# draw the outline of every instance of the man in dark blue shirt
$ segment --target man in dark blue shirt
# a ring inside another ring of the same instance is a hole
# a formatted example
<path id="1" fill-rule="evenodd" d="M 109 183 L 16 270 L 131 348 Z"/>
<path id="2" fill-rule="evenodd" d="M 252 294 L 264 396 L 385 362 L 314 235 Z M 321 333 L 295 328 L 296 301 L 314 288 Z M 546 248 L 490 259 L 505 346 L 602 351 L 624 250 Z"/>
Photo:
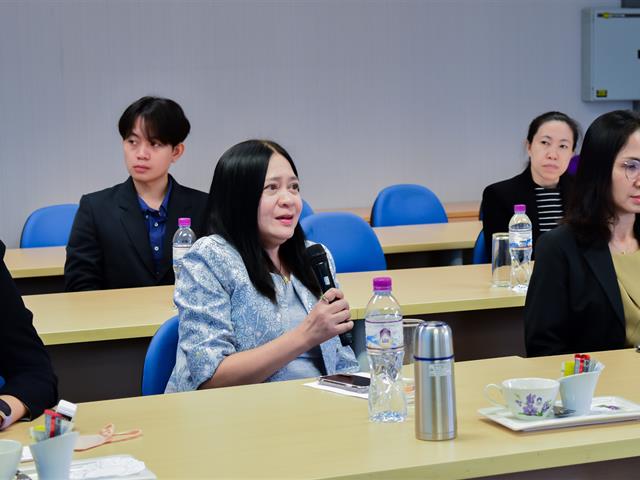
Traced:
<path id="1" fill-rule="evenodd" d="M 163 254 L 163 241 L 165 236 L 168 207 L 168 201 L 170 197 L 172 188 L 172 181 L 170 180 L 168 186 L 167 192 L 159 209 L 154 209 L 147 204 L 142 197 L 138 197 L 139 204 L 146 221 L 146 225 L 149 237 L 156 273 L 159 273 L 161 266 Z"/>
<path id="2" fill-rule="evenodd" d="M 143 97 L 128 107 L 121 117 L 118 126 L 122 138 L 125 162 L 130 177 L 123 183 L 101 191 L 85 195 L 81 198 L 67 247 L 67 259 L 65 265 L 65 283 L 67 291 L 74 291 L 173 284 L 171 240 L 177 228 L 179 217 L 190 217 L 196 236 L 200 233 L 208 194 L 182 186 L 168 174 L 170 166 L 180 158 L 184 151 L 184 141 L 190 130 L 190 124 L 180 106 L 172 100 L 153 97 Z"/>

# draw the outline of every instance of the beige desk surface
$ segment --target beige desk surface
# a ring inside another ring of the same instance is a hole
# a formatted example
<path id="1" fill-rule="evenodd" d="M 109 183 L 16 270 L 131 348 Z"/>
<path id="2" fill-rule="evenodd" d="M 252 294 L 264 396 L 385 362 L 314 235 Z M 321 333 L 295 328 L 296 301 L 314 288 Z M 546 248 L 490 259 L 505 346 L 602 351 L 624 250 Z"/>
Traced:
<path id="1" fill-rule="evenodd" d="M 34 324 L 44 343 L 49 345 L 152 336 L 164 321 L 177 313 L 172 304 L 173 286 L 163 286 L 127 289 L 23 296 L 26 306 L 34 313 Z M 394 290 L 406 316 L 421 314 L 515 307 L 524 305 L 524 295 L 515 293 L 505 288 L 491 288 L 490 283 L 490 265 L 466 265 L 460 266 L 408 269 L 379 272 L 364 272 L 338 275 L 338 280 L 350 304 L 353 319 L 362 319 L 372 290 L 372 279 L 376 276 L 383 275 L 392 276 Z"/>
<path id="2" fill-rule="evenodd" d="M 144 337 L 151 337 L 164 321 L 177 314 L 173 304 L 173 286 L 150 287 L 82 292 L 29 295 L 23 297 L 25 304 L 34 314 L 34 326 L 45 344 L 49 345 Z"/>
<path id="3" fill-rule="evenodd" d="M 14 279 L 24 278 L 54 276 L 63 275 L 64 265 L 66 257 L 65 247 L 52 247 L 21 249 L 19 248 L 6 250 L 4 259 L 9 271 Z"/>
<path id="4" fill-rule="evenodd" d="M 556 378 L 562 356 L 531 359 L 511 357 L 457 363 L 455 367 L 458 425 L 458 437 L 453 441 L 423 442 L 414 437 L 414 411 L 410 408 L 408 421 L 398 424 L 372 424 L 367 421 L 367 401 L 304 387 L 302 380 L 186 393 L 79 404 L 76 427 L 82 433 L 93 433 L 112 421 L 120 432 L 137 427 L 143 430 L 142 438 L 104 446 L 87 452 L 74 454 L 75 459 L 117 454 L 130 454 L 143 461 L 160 478 L 293 478 L 310 479 L 333 478 L 424 478 L 435 479 L 466 478 L 632 457 L 640 453 L 640 427 L 638 421 L 559 429 L 533 433 L 516 433 L 480 418 L 476 410 L 489 406 L 481 391 L 485 384 L 509 378 L 530 376 Z M 614 352 L 601 352 L 596 356 L 608 366 L 600 378 L 595 395 L 617 395 L 640 404 L 640 355 L 630 349 Z M 14 425 L 0 436 L 27 442 L 30 423 Z"/>
<path id="5" fill-rule="evenodd" d="M 479 201 L 461 201 L 459 202 L 445 202 L 443 205 L 445 209 L 449 222 L 469 221 L 478 220 L 480 203 Z M 362 218 L 368 223 L 370 220 L 371 207 L 355 207 L 351 208 L 323 209 L 319 210 L 319 212 L 328 211 L 344 211 L 354 213 Z"/>
<path id="6" fill-rule="evenodd" d="M 473 248 L 477 237 L 482 228 L 482 222 L 472 221 L 434 224 L 385 227 L 377 227 L 373 229 L 379 240 L 385 254 L 462 249 L 468 249 Z"/>

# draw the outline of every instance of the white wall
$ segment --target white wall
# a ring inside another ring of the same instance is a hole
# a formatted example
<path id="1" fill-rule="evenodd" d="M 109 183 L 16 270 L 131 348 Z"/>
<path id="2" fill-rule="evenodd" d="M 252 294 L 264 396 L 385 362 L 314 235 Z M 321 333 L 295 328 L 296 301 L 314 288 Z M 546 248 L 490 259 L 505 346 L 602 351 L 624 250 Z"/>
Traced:
<path id="1" fill-rule="evenodd" d="M 127 104 L 147 93 L 170 97 L 181 103 L 193 126 L 185 154 L 172 171 L 180 182 L 207 191 L 215 163 L 226 147 L 250 137 L 269 137 L 282 143 L 292 154 L 300 172 L 304 196 L 314 208 L 370 206 L 378 190 L 391 183 L 412 182 L 428 185 L 443 201 L 478 200 L 485 185 L 519 172 L 525 162 L 522 143 L 530 119 L 551 108 L 567 112 L 586 126 L 600 113 L 617 108 L 630 108 L 630 102 L 591 104 L 580 101 L 580 9 L 586 6 L 619 6 L 617 1 L 562 0 L 380 0 L 302 1 L 244 0 L 233 1 L 3 0 L 0 4 L 0 239 L 16 247 L 24 220 L 31 210 L 50 203 L 77 202 L 81 194 L 117 184 L 126 178 L 116 123 Z"/>

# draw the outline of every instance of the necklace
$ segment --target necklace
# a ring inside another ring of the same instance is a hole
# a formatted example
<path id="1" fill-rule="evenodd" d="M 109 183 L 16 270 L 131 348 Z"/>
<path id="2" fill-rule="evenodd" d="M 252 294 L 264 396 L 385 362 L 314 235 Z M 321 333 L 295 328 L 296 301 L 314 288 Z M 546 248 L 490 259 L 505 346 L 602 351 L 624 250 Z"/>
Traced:
<path id="1" fill-rule="evenodd" d="M 622 255 L 625 255 L 634 253 L 638 250 L 636 245 L 628 245 L 624 247 L 622 247 L 618 245 L 612 240 L 608 243 L 615 254 L 616 252 Z"/>
<path id="2" fill-rule="evenodd" d="M 278 273 L 282 279 L 285 285 L 287 285 L 290 281 L 290 279 L 285 276 L 281 271 L 278 271 Z"/>
<path id="3" fill-rule="evenodd" d="M 290 282 L 290 280 L 283 272 L 281 268 L 274 265 L 274 268 L 275 266 L 277 272 L 276 272 L 281 278 L 282 279 L 285 286 Z"/>

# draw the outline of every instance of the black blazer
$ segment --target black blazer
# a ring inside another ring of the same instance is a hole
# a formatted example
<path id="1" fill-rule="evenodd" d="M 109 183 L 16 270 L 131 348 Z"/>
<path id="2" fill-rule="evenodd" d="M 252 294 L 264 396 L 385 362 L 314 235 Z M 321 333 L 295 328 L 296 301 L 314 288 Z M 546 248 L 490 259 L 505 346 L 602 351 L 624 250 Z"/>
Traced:
<path id="1" fill-rule="evenodd" d="M 32 313 L 26 308 L 3 260 L 5 252 L 5 246 L 0 240 L 0 329 L 1 333 L 0 362 L 0 375 L 6 383 L 0 389 L 0 395 L 12 395 L 19 399 L 29 410 L 31 418 L 35 418 L 42 414 L 43 410 L 54 406 L 58 400 L 57 379 L 53 372 L 51 362 L 42 342 L 32 324 Z"/>
<path id="2" fill-rule="evenodd" d="M 203 221 L 208 195 L 202 192 L 182 186 L 174 180 L 168 207 L 168 215 L 160 271 L 156 273 L 144 217 L 140 207 L 133 181 L 130 176 L 123 184 L 82 196 L 75 218 L 66 251 L 67 255 L 64 271 L 66 291 L 76 291 L 149 286 L 172 284 L 174 280 L 172 265 L 172 237 L 176 230 L 179 217 L 191 217 L 192 228 L 198 237 L 202 235 Z"/>
<path id="3" fill-rule="evenodd" d="M 526 204 L 526 213 L 532 223 L 533 243 L 535 252 L 540 232 L 535 192 L 536 185 L 533 180 L 529 165 L 523 172 L 513 178 L 487 186 L 483 193 L 480 211 L 480 216 L 483 223 L 483 229 L 485 241 L 485 250 L 486 258 L 491 259 L 491 246 L 493 233 L 500 232 L 508 232 L 509 222 L 514 213 L 514 204 Z M 566 211 L 567 202 L 572 178 L 566 173 L 560 177 L 558 187 L 561 192 L 563 210 Z"/>
<path id="4" fill-rule="evenodd" d="M 569 225 L 562 225 L 541 237 L 537 247 L 537 257 L 527 294 L 524 313 L 525 323 L 525 340 L 527 355 L 534 356 L 586 352 L 624 348 L 626 339 L 624 311 L 614 266 L 608 246 L 586 246 L 578 243 Z"/>

